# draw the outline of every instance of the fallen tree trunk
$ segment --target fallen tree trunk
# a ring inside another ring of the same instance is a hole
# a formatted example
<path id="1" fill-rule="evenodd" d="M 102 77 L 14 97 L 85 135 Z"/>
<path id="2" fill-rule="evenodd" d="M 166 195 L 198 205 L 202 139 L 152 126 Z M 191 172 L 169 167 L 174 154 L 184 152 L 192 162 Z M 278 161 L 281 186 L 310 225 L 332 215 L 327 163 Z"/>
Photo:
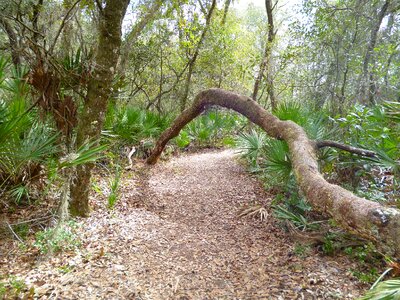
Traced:
<path id="1" fill-rule="evenodd" d="M 219 89 L 210 89 L 199 93 L 196 97 L 192 106 L 181 113 L 171 126 L 162 133 L 147 161 L 148 164 L 155 164 L 168 141 L 177 136 L 182 128 L 201 113 L 209 106 L 215 105 L 231 109 L 243 115 L 263 129 L 272 137 L 286 141 L 289 147 L 293 169 L 298 185 L 309 202 L 315 210 L 329 215 L 344 229 L 361 237 L 374 241 L 380 249 L 386 253 L 398 256 L 400 255 L 400 210 L 385 207 L 378 203 L 361 198 L 341 187 L 327 182 L 319 172 L 316 152 L 318 147 L 317 142 L 309 139 L 302 127 L 291 121 L 282 121 L 264 109 L 249 97 Z"/>

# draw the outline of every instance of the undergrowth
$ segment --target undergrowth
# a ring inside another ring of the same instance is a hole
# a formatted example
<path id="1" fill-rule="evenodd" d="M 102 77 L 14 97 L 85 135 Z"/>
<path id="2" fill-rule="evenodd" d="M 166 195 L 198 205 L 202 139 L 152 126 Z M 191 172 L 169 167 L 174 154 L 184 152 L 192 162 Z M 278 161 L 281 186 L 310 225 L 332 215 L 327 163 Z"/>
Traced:
<path id="1" fill-rule="evenodd" d="M 371 200 L 399 207 L 399 181 L 400 136 L 396 133 L 399 128 L 399 120 L 398 105 L 391 103 L 369 107 L 355 105 L 344 115 L 331 118 L 322 110 L 317 111 L 305 105 L 295 101 L 281 103 L 273 113 L 283 120 L 290 120 L 302 126 L 310 138 L 316 140 L 332 139 L 355 146 L 375 151 L 378 158 L 367 158 L 361 157 L 331 148 L 325 148 L 319 151 L 320 170 L 328 181 L 347 187 L 355 193 Z M 265 187 L 276 195 L 272 203 L 273 214 L 276 218 L 285 222 L 290 222 L 297 231 L 307 233 L 322 232 L 322 236 L 317 239 L 316 248 L 325 255 L 336 255 L 340 253 L 346 254 L 352 259 L 358 262 L 359 268 L 350 272 L 363 283 L 373 283 L 380 275 L 380 270 L 384 269 L 386 264 L 382 256 L 372 244 L 358 240 L 337 229 L 334 223 L 319 214 L 314 213 L 304 197 L 299 193 L 292 169 L 288 148 L 285 142 L 269 138 L 265 133 L 258 129 L 253 128 L 239 134 L 236 141 L 236 146 L 248 164 L 250 172 L 256 174 L 264 183 Z M 302 256 L 307 255 L 309 244 L 296 244 L 294 250 L 295 254 Z"/>
<path id="2" fill-rule="evenodd" d="M 38 249 L 41 254 L 54 254 L 59 252 L 66 251 L 74 250 L 80 247 L 81 243 L 79 238 L 76 233 L 77 225 L 74 221 L 70 221 L 65 224 L 61 223 L 56 226 L 52 228 L 47 228 L 41 231 L 36 232 L 35 237 L 35 241 L 33 244 L 34 247 Z"/>

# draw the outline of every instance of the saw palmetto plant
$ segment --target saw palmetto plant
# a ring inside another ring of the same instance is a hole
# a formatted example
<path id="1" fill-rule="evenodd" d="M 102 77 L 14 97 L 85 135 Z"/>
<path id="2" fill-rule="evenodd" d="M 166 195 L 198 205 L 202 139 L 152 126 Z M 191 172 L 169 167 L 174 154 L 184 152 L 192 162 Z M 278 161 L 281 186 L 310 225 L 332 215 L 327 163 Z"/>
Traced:
<path id="1" fill-rule="evenodd" d="M 367 292 L 365 296 L 364 296 L 358 299 L 361 300 L 399 300 L 400 298 L 400 279 L 393 279 L 385 281 L 384 281 L 377 284 L 374 288 Z"/>

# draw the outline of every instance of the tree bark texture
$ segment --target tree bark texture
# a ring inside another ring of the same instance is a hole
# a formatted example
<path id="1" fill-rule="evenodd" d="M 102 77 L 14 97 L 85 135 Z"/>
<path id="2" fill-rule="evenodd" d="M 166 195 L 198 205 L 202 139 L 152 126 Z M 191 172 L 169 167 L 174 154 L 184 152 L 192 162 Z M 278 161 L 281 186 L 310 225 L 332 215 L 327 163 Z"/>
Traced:
<path id="1" fill-rule="evenodd" d="M 293 169 L 299 187 L 314 209 L 322 213 L 328 214 L 342 227 L 350 232 L 375 242 L 382 251 L 396 255 L 400 255 L 400 210 L 385 207 L 380 204 L 356 196 L 342 187 L 328 183 L 319 172 L 317 158 L 317 142 L 309 139 L 303 129 L 303 128 L 291 121 L 282 121 L 264 109 L 251 98 L 234 93 L 219 89 L 210 89 L 202 92 L 197 95 L 192 106 L 184 111 L 174 122 L 171 127 L 162 133 L 147 161 L 148 165 L 156 163 L 165 146 L 170 139 L 177 136 L 182 128 L 201 113 L 208 107 L 215 105 L 231 109 L 240 113 L 259 126 L 271 137 L 286 141 L 289 147 Z"/>
<path id="2" fill-rule="evenodd" d="M 97 140 L 100 136 L 108 101 L 111 94 L 111 88 L 119 55 L 119 51 L 121 43 L 121 29 L 122 23 L 127 7 L 129 0 L 108 0 L 105 7 L 101 12 L 101 19 L 99 25 L 99 35 L 96 55 L 94 65 L 94 70 L 88 84 L 88 89 L 83 109 L 79 118 L 76 143 L 77 148 L 89 141 Z M 71 215 L 80 216 L 86 216 L 90 213 L 88 200 L 89 198 L 91 171 L 94 165 L 90 164 L 77 166 L 76 176 L 71 186 L 71 194 L 70 211 Z"/>

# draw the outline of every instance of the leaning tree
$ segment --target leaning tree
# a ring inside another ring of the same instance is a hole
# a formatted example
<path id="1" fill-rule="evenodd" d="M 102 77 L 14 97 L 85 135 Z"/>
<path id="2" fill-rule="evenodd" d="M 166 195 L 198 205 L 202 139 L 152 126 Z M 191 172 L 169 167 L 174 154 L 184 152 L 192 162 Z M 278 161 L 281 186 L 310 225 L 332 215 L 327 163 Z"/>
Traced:
<path id="1" fill-rule="evenodd" d="M 291 121 L 282 121 L 267 111 L 251 98 L 220 89 L 210 89 L 199 93 L 196 97 L 192 106 L 181 113 L 169 128 L 162 133 L 147 161 L 148 164 L 155 164 L 169 140 L 177 136 L 182 128 L 205 110 L 208 106 L 219 106 L 231 109 L 243 115 L 266 131 L 271 137 L 286 141 L 289 147 L 293 170 L 300 188 L 312 206 L 318 211 L 329 215 L 342 227 L 350 232 L 373 241 L 385 252 L 395 255 L 400 255 L 400 211 L 394 208 L 390 208 L 357 196 L 341 187 L 327 182 L 319 171 L 317 156 L 318 149 L 323 147 L 330 146 L 336 147 L 365 156 L 374 156 L 373 152 L 356 148 L 330 141 L 315 141 L 308 138 L 303 128 Z"/>

